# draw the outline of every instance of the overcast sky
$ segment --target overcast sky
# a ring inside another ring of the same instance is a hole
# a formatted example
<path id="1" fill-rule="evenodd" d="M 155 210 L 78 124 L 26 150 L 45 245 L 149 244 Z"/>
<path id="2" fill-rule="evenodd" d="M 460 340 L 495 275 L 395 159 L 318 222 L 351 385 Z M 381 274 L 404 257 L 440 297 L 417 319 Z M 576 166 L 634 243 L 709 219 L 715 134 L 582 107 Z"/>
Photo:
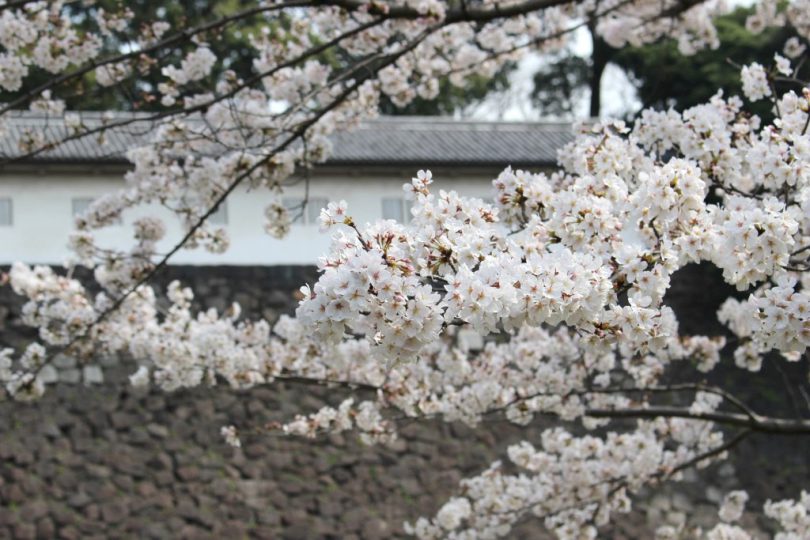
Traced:
<path id="1" fill-rule="evenodd" d="M 589 109 L 589 92 L 584 93 L 573 115 L 568 118 L 543 118 L 532 105 L 530 96 L 533 88 L 533 77 L 537 70 L 545 62 L 541 53 L 531 53 L 523 58 L 510 76 L 510 87 L 507 92 L 490 95 L 483 103 L 467 112 L 463 116 L 478 119 L 521 121 L 530 121 L 543 119 L 556 120 L 587 120 Z M 602 118 L 619 117 L 628 112 L 636 112 L 642 107 L 636 89 L 621 69 L 609 63 L 603 74 L 601 83 L 602 105 L 601 110 Z M 572 47 L 575 54 L 585 57 L 590 56 L 592 45 L 590 37 L 585 28 L 580 28 L 574 35 Z M 725 5 L 731 10 L 739 6 L 751 6 L 757 0 L 727 0 Z"/>
<path id="2" fill-rule="evenodd" d="M 466 112 L 464 116 L 478 119 L 524 121 L 529 121 L 543 119 L 537 109 L 532 106 L 530 95 L 533 88 L 533 76 L 545 61 L 542 53 L 529 53 L 519 63 L 517 69 L 510 74 L 510 87 L 507 91 L 489 96 L 483 103 L 471 110 Z M 625 112 L 638 110 L 641 105 L 634 87 L 622 70 L 610 63 L 602 76 L 602 117 L 620 116 Z M 572 46 L 574 53 L 584 57 L 590 56 L 592 46 L 590 36 L 585 28 L 576 32 Z M 580 120 L 588 118 L 589 100 L 589 93 L 585 92 L 579 100 L 579 105 L 572 116 L 567 118 L 548 118 L 563 120 Z"/>

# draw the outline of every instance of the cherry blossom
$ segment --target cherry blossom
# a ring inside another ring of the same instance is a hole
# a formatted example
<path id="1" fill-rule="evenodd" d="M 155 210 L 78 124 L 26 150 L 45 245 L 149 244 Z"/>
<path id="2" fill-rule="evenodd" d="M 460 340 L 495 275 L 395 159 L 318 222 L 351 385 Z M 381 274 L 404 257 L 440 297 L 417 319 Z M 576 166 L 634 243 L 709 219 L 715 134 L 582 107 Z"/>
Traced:
<path id="1" fill-rule="evenodd" d="M 740 68 L 744 97 L 717 95 L 688 111 L 644 111 L 632 125 L 617 121 L 580 126 L 574 140 L 559 150 L 557 171 L 533 172 L 507 167 L 492 181 L 492 202 L 432 188 L 432 171 L 422 170 L 402 188 L 413 204 L 411 220 L 359 223 L 345 201 L 329 203 L 318 220 L 332 247 L 321 257 L 317 282 L 305 285 L 295 316 L 270 322 L 244 318 L 236 302 L 224 310 L 192 308 L 195 292 L 176 281 L 168 286 L 166 307 L 148 281 L 179 249 L 227 250 L 229 236 L 207 220 L 239 186 L 271 193 L 263 215 L 265 231 L 278 238 L 289 231 L 292 219 L 279 197 L 295 178 L 330 156 L 330 136 L 374 117 L 384 96 L 397 106 L 437 96 L 440 79 L 462 87 L 470 77 L 488 77 L 529 50 L 559 51 L 585 18 L 594 18 L 597 33 L 614 47 L 672 37 L 685 54 L 718 43 L 711 17 L 725 10 L 721 2 L 488 2 L 458 8 L 435 0 L 376 2 L 337 0 L 326 2 L 261 3 L 252 14 L 262 23 L 250 39 L 253 73 L 235 73 L 212 51 L 216 31 L 240 16 L 178 33 L 159 20 L 132 31 L 128 9 L 108 13 L 87 2 L 89 31 L 78 31 L 64 1 L 0 4 L 0 89 L 23 93 L 0 108 L 0 115 L 21 107 L 63 122 L 69 135 L 57 141 L 47 130 L 29 130 L 20 139 L 20 157 L 31 157 L 73 140 L 124 127 L 127 121 L 109 112 L 97 118 L 66 109 L 54 85 L 92 74 L 105 92 L 150 73 L 161 81 L 142 98 L 160 108 L 137 119 L 151 125 L 146 142 L 129 150 L 125 188 L 97 199 L 76 221 L 68 272 L 16 263 L 6 277 L 13 290 L 24 298 L 21 318 L 40 338 L 19 350 L 0 350 L 0 380 L 6 394 L 20 400 L 40 397 L 52 379 L 50 360 L 59 352 L 91 365 L 99 354 L 122 355 L 132 362 L 131 385 L 168 390 L 225 383 L 237 390 L 281 381 L 341 386 L 352 393 L 340 402 L 263 428 L 282 436 L 316 437 L 351 430 L 366 444 L 393 444 L 402 423 L 429 418 L 475 426 L 492 417 L 523 426 L 541 416 L 561 423 L 506 449 L 507 459 L 465 480 L 433 516 L 414 517 L 405 529 L 419 538 L 491 538 L 508 536 L 519 520 L 532 515 L 560 538 L 594 538 L 608 522 L 631 510 L 636 493 L 723 459 L 748 433 L 810 434 L 808 419 L 763 416 L 722 388 L 696 382 L 672 382 L 673 371 L 694 369 L 694 381 L 730 360 L 750 376 L 768 362 L 805 362 L 810 338 L 810 136 L 810 88 L 791 78 L 810 33 L 808 0 L 758 2 L 746 25 L 753 31 L 790 23 L 799 33 L 768 66 L 756 63 Z M 674 275 L 689 263 L 712 263 L 741 295 L 725 302 L 716 314 L 729 336 L 686 335 L 666 298 Z M 158 205 L 179 222 L 185 237 L 167 253 L 157 253 L 167 225 L 151 215 L 134 220 L 129 250 L 102 249 L 95 234 L 134 209 Z M 763 512 L 781 526 L 780 538 L 801 538 L 809 528 L 810 495 L 766 504 Z M 749 538 L 739 524 L 748 494 L 728 493 L 706 538 Z M 237 447 L 256 427 L 227 425 L 220 431 L 225 443 Z M 100 292 L 93 293 L 71 273 L 76 265 L 91 268 Z M 32 72 L 56 75 L 47 85 L 26 93 Z M 748 106 L 761 100 L 772 105 L 772 118 L 758 118 Z M 686 529 L 669 525 L 658 529 L 658 538 L 678 538 Z M 484 339 L 480 351 L 462 344 L 464 332 Z M 134 49 L 106 51 L 126 34 Z M 177 50 L 172 65 L 159 61 L 167 47 Z"/>

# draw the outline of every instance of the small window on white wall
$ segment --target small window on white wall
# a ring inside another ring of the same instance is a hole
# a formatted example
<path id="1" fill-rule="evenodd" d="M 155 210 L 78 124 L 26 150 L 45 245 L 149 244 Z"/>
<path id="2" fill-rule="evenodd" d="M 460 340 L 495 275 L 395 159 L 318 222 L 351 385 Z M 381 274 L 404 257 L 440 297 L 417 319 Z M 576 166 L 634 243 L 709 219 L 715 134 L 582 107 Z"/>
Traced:
<path id="1" fill-rule="evenodd" d="M 208 217 L 208 223 L 215 225 L 228 225 L 228 212 L 227 201 L 222 201 L 215 212 Z"/>
<path id="2" fill-rule="evenodd" d="M 310 197 L 307 203 L 307 224 L 314 225 L 319 224 L 320 211 L 328 205 L 328 201 L 326 198 L 314 197 Z"/>
<path id="3" fill-rule="evenodd" d="M 303 198 L 286 198 L 282 200 L 282 203 L 287 210 L 294 225 L 317 225 L 319 222 L 320 211 L 328 205 L 328 199 L 320 197 L 311 197 L 305 202 Z"/>
<path id="4" fill-rule="evenodd" d="M 13 226 L 13 209 L 12 202 L 11 198 L 6 197 L 2 197 L 0 200 L 0 226 Z"/>
<path id="5" fill-rule="evenodd" d="M 407 223 L 411 221 L 411 212 L 412 202 L 403 198 L 383 198 L 382 203 L 382 215 L 383 219 L 392 219 L 400 223 Z"/>
<path id="6" fill-rule="evenodd" d="M 84 197 L 76 197 L 78 198 L 73 198 L 71 202 L 72 206 L 72 216 L 77 217 L 83 215 L 87 210 L 92 203 L 94 198 Z"/>

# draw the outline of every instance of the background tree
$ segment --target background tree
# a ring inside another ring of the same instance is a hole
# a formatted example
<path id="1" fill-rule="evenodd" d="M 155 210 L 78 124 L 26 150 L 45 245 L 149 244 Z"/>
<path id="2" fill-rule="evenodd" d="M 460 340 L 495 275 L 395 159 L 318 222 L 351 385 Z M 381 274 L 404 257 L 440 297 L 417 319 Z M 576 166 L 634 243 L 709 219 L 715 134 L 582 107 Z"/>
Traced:
<path id="1" fill-rule="evenodd" d="M 771 64 L 775 53 L 783 54 L 783 47 L 788 38 L 797 37 L 796 30 L 789 26 L 767 28 L 755 34 L 746 29 L 746 19 L 753 14 L 753 8 L 738 7 L 732 12 L 715 19 L 720 45 L 715 49 L 707 48 L 688 56 L 681 54 L 675 41 L 667 40 L 638 47 L 613 48 L 595 33 L 592 25 L 587 26 L 592 43 L 592 56 L 584 57 L 568 52 L 553 59 L 541 68 L 534 77 L 533 101 L 542 113 L 557 115 L 570 114 L 581 98 L 587 95 L 589 100 L 589 116 L 598 118 L 602 109 L 601 87 L 605 68 L 609 63 L 622 69 L 630 79 L 644 108 L 666 109 L 670 107 L 680 110 L 705 102 L 720 88 L 727 95 L 741 95 L 739 66 L 755 62 L 765 65 Z M 804 65 L 799 68 L 799 76 L 807 78 L 810 66 Z M 766 116 L 769 112 L 761 107 L 755 107 L 758 113 Z"/>
<path id="2" fill-rule="evenodd" d="M 205 0 L 178 0 L 174 2 L 157 2 L 145 0 L 136 0 L 125 2 L 118 0 L 99 0 L 86 7 L 71 3 L 66 5 L 66 11 L 80 32 L 91 32 L 96 28 L 95 19 L 101 10 L 107 13 L 128 13 L 127 28 L 139 29 L 157 21 L 163 21 L 174 29 L 194 28 L 212 20 L 232 15 L 256 7 L 259 3 L 254 0 L 228 0 L 213 2 Z M 53 87 L 52 96 L 64 100 L 67 107 L 73 110 L 117 110 L 121 111 L 142 110 L 155 110 L 160 107 L 149 96 L 164 78 L 158 70 L 144 72 L 142 77 L 117 86 L 111 91 L 99 87 L 94 72 L 89 72 L 81 77 L 72 78 L 68 83 Z M 258 33 L 263 19 L 257 17 L 240 18 L 240 25 L 226 25 L 204 36 L 208 45 L 222 61 L 212 71 L 212 81 L 228 68 L 240 73 L 250 72 L 253 53 L 248 40 L 249 33 Z M 103 53 L 110 55 L 126 51 L 135 45 L 131 32 L 119 32 L 113 31 L 103 43 Z M 29 88 L 46 84 L 53 76 L 46 72 L 36 72 L 31 75 Z M 162 52 L 161 61 L 167 64 L 182 61 L 182 51 L 169 49 Z M 23 93 L 7 93 L 9 99 L 19 98 Z"/>
<path id="3" fill-rule="evenodd" d="M 195 28 L 213 20 L 246 12 L 259 6 L 258 0 L 229 0 L 214 2 L 207 0 L 179 0 L 175 2 L 159 2 L 140 0 L 123 3 L 119 0 L 98 0 L 88 8 L 67 4 L 68 12 L 82 31 L 91 31 L 94 26 L 94 19 L 101 10 L 112 14 L 126 8 L 130 13 L 129 27 L 140 28 L 155 21 L 165 21 L 172 28 Z M 115 92 L 100 91 L 93 72 L 54 89 L 53 97 L 65 100 L 67 107 L 73 110 L 157 110 L 161 107 L 150 97 L 164 77 L 157 71 L 150 71 L 128 84 L 117 85 Z M 453 85 L 444 77 L 440 82 L 441 90 L 435 99 L 417 98 L 405 106 L 398 106 L 383 98 L 379 112 L 388 115 L 449 115 L 471 104 L 479 102 L 492 92 L 504 89 L 508 83 L 508 75 L 515 67 L 509 62 L 493 77 L 471 77 L 464 89 Z M 262 28 L 267 29 L 266 20 L 259 16 L 242 16 L 234 23 L 201 35 L 208 46 L 221 61 L 212 69 L 210 80 L 216 80 L 226 69 L 241 74 L 251 73 L 254 50 L 250 44 L 249 35 L 260 35 Z M 114 34 L 104 42 L 104 52 L 108 54 L 126 50 L 133 45 L 128 36 Z M 352 58 L 347 57 L 339 58 L 340 51 L 325 51 L 321 59 L 336 67 Z M 183 58 L 180 50 L 166 50 L 160 61 L 167 64 L 180 62 Z M 30 78 L 31 85 L 43 84 L 49 80 L 49 73 L 37 73 Z M 284 25 L 284 18 L 280 19 L 271 24 Z M 9 93 L 12 99 L 22 94 Z M 317 34 L 311 37 L 317 41 Z"/>

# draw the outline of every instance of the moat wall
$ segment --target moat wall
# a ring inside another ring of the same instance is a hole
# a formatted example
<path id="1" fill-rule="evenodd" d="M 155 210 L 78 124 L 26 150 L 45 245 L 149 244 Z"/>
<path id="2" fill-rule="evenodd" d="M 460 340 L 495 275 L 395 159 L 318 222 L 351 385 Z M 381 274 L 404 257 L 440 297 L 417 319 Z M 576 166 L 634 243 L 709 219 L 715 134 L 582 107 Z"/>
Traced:
<path id="1" fill-rule="evenodd" d="M 276 384 L 237 393 L 222 385 L 167 393 L 156 390 L 136 390 L 126 383 L 134 367 L 116 359 L 101 359 L 105 382 L 94 384 L 95 374 L 65 357 L 58 363 L 61 382 L 51 387 L 43 399 L 30 405 L 0 400 L 0 538 L 298 538 L 382 539 L 402 536 L 402 522 L 435 512 L 463 478 L 477 473 L 505 455 L 506 445 L 524 439 L 536 441 L 544 426 L 540 422 L 526 429 L 496 421 L 477 430 L 438 422 L 414 423 L 403 429 L 401 440 L 391 448 L 361 446 L 350 433 L 315 441 L 245 434 L 242 449 L 231 449 L 220 439 L 219 428 L 226 424 L 259 426 L 343 400 L 339 390 Z M 748 487 L 767 497 L 794 496 L 810 483 L 809 445 L 797 439 L 774 440 L 767 438 L 752 438 L 741 446 L 739 459 L 712 470 L 705 481 L 684 483 L 675 499 L 644 494 L 633 517 L 604 532 L 606 538 L 648 538 L 646 509 L 663 514 L 678 512 L 709 517 L 715 512 L 717 495 L 731 488 Z M 198 306 L 223 308 L 235 300 L 242 305 L 245 318 L 263 316 L 272 320 L 295 309 L 294 291 L 305 281 L 312 283 L 317 275 L 312 267 L 172 267 L 155 281 L 159 289 L 175 278 L 194 287 Z M 710 268 L 692 268 L 675 281 L 669 299 L 679 313 L 685 331 L 720 330 L 713 320 L 717 305 L 727 294 Z M 21 302 L 5 287 L 0 294 L 0 332 L 4 345 L 18 346 L 34 336 L 17 319 Z M 515 532 L 515 538 L 544 538 L 530 519 Z M 694 288 L 708 276 L 715 278 L 715 286 Z"/>

